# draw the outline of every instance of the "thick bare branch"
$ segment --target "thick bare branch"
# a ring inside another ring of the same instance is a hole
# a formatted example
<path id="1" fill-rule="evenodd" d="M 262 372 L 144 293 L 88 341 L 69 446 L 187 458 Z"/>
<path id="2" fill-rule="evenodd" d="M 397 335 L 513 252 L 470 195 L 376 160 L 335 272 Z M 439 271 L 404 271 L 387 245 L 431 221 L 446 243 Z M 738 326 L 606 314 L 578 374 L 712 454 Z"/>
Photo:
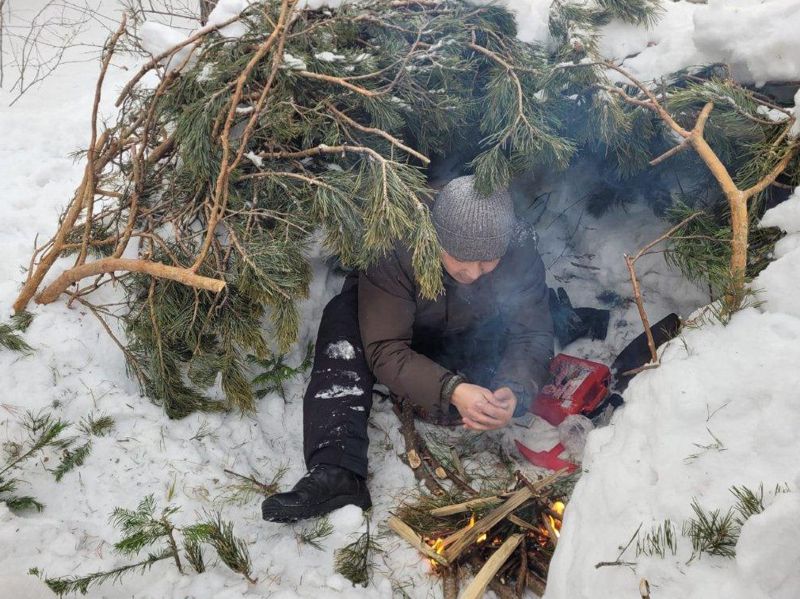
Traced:
<path id="1" fill-rule="evenodd" d="M 97 261 L 88 263 L 69 269 L 63 273 L 36 297 L 37 303 L 44 304 L 51 303 L 72 284 L 90 276 L 120 271 L 144 273 L 155 277 L 173 280 L 185 285 L 218 293 L 224 289 L 226 285 L 225 281 L 199 275 L 186 268 L 176 267 L 141 259 L 105 258 Z"/>

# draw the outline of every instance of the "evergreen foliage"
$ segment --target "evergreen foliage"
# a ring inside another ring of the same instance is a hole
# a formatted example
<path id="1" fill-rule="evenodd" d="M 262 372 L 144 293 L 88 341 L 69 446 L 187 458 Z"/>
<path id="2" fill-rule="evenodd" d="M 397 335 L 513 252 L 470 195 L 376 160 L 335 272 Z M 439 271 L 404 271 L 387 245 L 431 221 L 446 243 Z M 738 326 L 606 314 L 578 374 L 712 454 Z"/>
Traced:
<path id="1" fill-rule="evenodd" d="M 233 535 L 233 525 L 223 520 L 219 513 L 209 514 L 206 520 L 181 528 L 172 523 L 172 517 L 179 512 L 178 506 L 168 505 L 159 511 L 153 495 L 148 495 L 133 509 L 117 508 L 111 513 L 110 522 L 122 532 L 122 538 L 114 544 L 115 553 L 128 557 L 135 557 L 147 548 L 148 553 L 145 559 L 109 570 L 82 575 L 48 578 L 37 568 L 32 568 L 29 573 L 42 577 L 50 589 L 60 597 L 68 594 L 79 593 L 85 595 L 93 588 L 108 582 L 117 582 L 126 574 L 138 571 L 143 574 L 156 563 L 171 558 L 179 572 L 184 573 L 181 552 L 197 574 L 206 570 L 201 544 L 209 544 L 215 548 L 220 558 L 230 569 L 242 575 L 250 582 L 255 582 L 252 576 L 249 556 L 245 543 Z"/>
<path id="2" fill-rule="evenodd" d="M 33 351 L 31 347 L 26 343 L 19 333 L 20 329 L 16 324 L 10 324 L 0 323 L 0 346 L 12 351 L 23 353 L 29 353 Z"/>
<path id="3" fill-rule="evenodd" d="M 368 519 L 366 531 L 353 542 L 341 548 L 336 550 L 334 557 L 335 570 L 351 582 L 354 586 L 358 584 L 365 587 L 369 584 L 372 568 L 372 552 L 381 551 L 380 546 L 371 535 Z"/>
<path id="4" fill-rule="evenodd" d="M 197 540 L 201 540 L 213 546 L 219 557 L 231 570 L 240 574 L 253 584 L 256 580 L 252 574 L 252 566 L 248 550 L 245 542 L 234 535 L 233 524 L 223 520 L 219 511 L 208 515 L 204 523 L 192 527 L 192 534 Z"/>
<path id="5" fill-rule="evenodd" d="M 236 481 L 234 484 L 228 486 L 222 498 L 223 501 L 239 505 L 244 505 L 252 502 L 255 497 L 267 497 L 279 492 L 279 485 L 281 480 L 288 470 L 288 466 L 281 466 L 276 471 L 268 483 L 260 481 L 260 477 L 257 473 L 247 476 L 228 470 L 224 471 L 228 474 L 235 477 Z"/>
<path id="6" fill-rule="evenodd" d="M 286 356 L 282 354 L 263 359 L 250 355 L 249 359 L 256 365 L 265 370 L 252 380 L 252 384 L 256 387 L 255 396 L 261 398 L 272 393 L 278 393 L 286 402 L 286 395 L 284 383 L 309 369 L 313 361 L 313 354 L 314 348 L 313 344 L 309 344 L 304 358 L 301 364 L 296 368 L 288 366 L 285 362 Z"/>
<path id="7" fill-rule="evenodd" d="M 736 503 L 733 508 L 739 515 L 735 518 L 740 527 L 752 516 L 763 512 L 765 508 L 763 501 L 764 490 L 763 485 L 760 485 L 757 493 L 748 487 L 742 486 L 733 486 L 730 490 L 736 499 Z"/>
<path id="8" fill-rule="evenodd" d="M 321 542 L 332 534 L 334 530 L 333 526 L 328 516 L 324 516 L 317 519 L 312 525 L 303 529 L 298 535 L 298 540 L 302 543 L 307 544 L 319 550 L 323 550 Z"/>
<path id="9" fill-rule="evenodd" d="M 447 0 L 433 4 L 369 0 L 332 9 L 296 9 L 286 29 L 279 29 L 281 2 L 264 0 L 247 7 L 241 19 L 248 33 L 231 40 L 213 32 L 200 39 L 184 69 L 167 73 L 156 90 L 135 84 L 123 94 L 120 114 L 99 154 L 110 152 L 113 168 L 98 170 L 95 201 L 107 207 L 88 227 L 92 250 L 103 256 L 118 255 L 129 240 L 139 245 L 139 259 L 189 269 L 194 274 L 226 282 L 219 294 L 191 287 L 172 280 L 131 273 L 114 275 L 127 291 L 128 308 L 115 314 L 124 319 L 129 370 L 145 391 L 175 419 L 197 410 L 254 410 L 255 398 L 247 372 L 249 354 L 268 364 L 295 342 L 299 317 L 294 303 L 306 295 L 311 274 L 305 251 L 319 229 L 326 246 L 347 267 L 364 267 L 398 241 L 410 245 L 421 295 L 432 298 L 442 290 L 438 242 L 429 216 L 430 192 L 425 179 L 428 160 L 468 148 L 466 158 L 484 193 L 509 182 L 513 176 L 537 166 L 560 168 L 584 145 L 608 148 L 622 169 L 647 162 L 646 148 L 630 141 L 634 127 L 647 127 L 640 110 L 632 110 L 599 88 L 607 82 L 603 66 L 590 64 L 596 56 L 596 27 L 614 17 L 634 23 L 650 23 L 659 13 L 654 0 L 607 0 L 590 9 L 577 2 L 555 2 L 549 23 L 554 43 L 546 48 L 518 41 L 513 14 L 500 6 L 474 6 L 462 0 Z M 237 80 L 273 33 L 277 37 L 246 77 L 238 95 Z M 64 252 L 75 251 L 87 226 L 77 222 Z M 211 400 L 204 390 L 220 380 L 225 401 Z M 125 142 L 133 132 L 136 144 Z"/>
<path id="10" fill-rule="evenodd" d="M 677 532 L 675 527 L 669 519 L 667 519 L 655 526 L 641 538 L 637 536 L 635 553 L 638 558 L 640 555 L 665 557 L 668 550 L 674 556 L 677 552 Z"/>
<path id="11" fill-rule="evenodd" d="M 741 528 L 736 521 L 733 509 L 728 509 L 724 514 L 720 509 L 708 510 L 701 507 L 695 498 L 693 500 L 691 506 L 695 516 L 684 523 L 683 534 L 691 539 L 693 552 L 691 560 L 698 558 L 704 553 L 717 556 L 730 558 L 735 557 L 735 548 L 739 533 Z"/>
<path id="12" fill-rule="evenodd" d="M 18 511 L 33 509 L 40 511 L 44 508 L 44 504 L 30 496 L 15 494 L 21 481 L 13 475 L 25 461 L 49 448 L 61 449 L 68 441 L 62 435 L 70 425 L 68 422 L 53 418 L 52 414 L 41 412 L 37 414 L 27 411 L 20 424 L 25 428 L 28 438 L 22 443 L 12 442 L 5 443 L 8 454 L 0 470 L 0 501 L 5 502 L 11 510 Z"/>
<path id="13" fill-rule="evenodd" d="M 64 476 L 75 468 L 82 465 L 91 453 L 93 436 L 102 437 L 109 433 L 114 428 L 114 420 L 110 416 L 89 414 L 86 418 L 82 419 L 78 426 L 84 436 L 82 444 L 76 446 L 79 440 L 78 436 L 65 439 L 61 445 L 61 460 L 53 471 L 56 481 L 60 482 Z"/>

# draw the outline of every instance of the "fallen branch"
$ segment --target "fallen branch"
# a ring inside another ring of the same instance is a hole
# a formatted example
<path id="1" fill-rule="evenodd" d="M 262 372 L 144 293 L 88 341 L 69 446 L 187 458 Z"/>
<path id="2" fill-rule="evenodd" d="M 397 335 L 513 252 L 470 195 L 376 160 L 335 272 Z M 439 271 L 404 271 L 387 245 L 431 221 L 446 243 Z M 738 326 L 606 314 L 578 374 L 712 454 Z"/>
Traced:
<path id="1" fill-rule="evenodd" d="M 120 271 L 144 273 L 159 278 L 173 280 L 188 286 L 217 293 L 223 290 L 226 285 L 224 281 L 195 274 L 189 269 L 171 266 L 147 260 L 116 258 L 106 258 L 72 268 L 63 273 L 36 297 L 36 302 L 40 304 L 48 304 L 52 302 L 71 285 L 89 276 Z"/>
<path id="2" fill-rule="evenodd" d="M 749 228 L 748 201 L 771 185 L 786 168 L 800 148 L 800 143 L 791 140 L 781 159 L 760 181 L 745 190 L 739 189 L 728 170 L 715 152 L 704 138 L 705 125 L 714 107 L 714 102 L 707 102 L 699 113 L 693 129 L 688 130 L 679 125 L 659 101 L 655 94 L 639 80 L 622 68 L 610 62 L 604 62 L 606 67 L 619 73 L 630 81 L 647 97 L 646 101 L 632 97 L 618 87 L 604 86 L 604 89 L 619 96 L 629 104 L 645 108 L 657 114 L 671 130 L 684 139 L 679 145 L 652 161 L 651 164 L 656 164 L 682 151 L 689 145 L 695 150 L 718 183 L 724 194 L 729 205 L 732 234 L 731 245 L 730 272 L 733 283 L 731 290 L 725 294 L 725 303 L 734 310 L 744 295 L 744 288 L 747 259 Z M 788 120 L 784 132 L 778 139 L 786 139 L 796 120 L 792 115 Z"/>
<path id="3" fill-rule="evenodd" d="M 395 402 L 393 406 L 394 411 L 400 421 L 401 427 L 401 433 L 404 439 L 406 447 L 406 453 L 409 458 L 409 463 L 416 478 L 425 485 L 428 490 L 435 495 L 442 495 L 446 492 L 444 488 L 428 470 L 423 464 L 419 456 L 422 452 L 420 445 L 421 440 L 415 428 L 413 409 L 411 405 L 407 402 L 402 402 L 402 405 Z M 414 468 L 412 462 L 417 463 L 413 456 L 420 460 L 418 466 Z"/>
<path id="4" fill-rule="evenodd" d="M 659 237 L 642 248 L 632 257 L 624 253 L 624 258 L 630 277 L 634 295 L 634 300 L 644 327 L 644 330 L 651 355 L 651 363 L 629 372 L 623 373 L 626 375 L 634 374 L 641 371 L 658 366 L 659 362 L 657 351 L 648 316 L 644 307 L 641 291 L 635 269 L 635 262 L 644 255 L 657 244 L 667 239 L 673 234 L 699 215 L 699 212 L 692 214 L 670 229 Z"/>

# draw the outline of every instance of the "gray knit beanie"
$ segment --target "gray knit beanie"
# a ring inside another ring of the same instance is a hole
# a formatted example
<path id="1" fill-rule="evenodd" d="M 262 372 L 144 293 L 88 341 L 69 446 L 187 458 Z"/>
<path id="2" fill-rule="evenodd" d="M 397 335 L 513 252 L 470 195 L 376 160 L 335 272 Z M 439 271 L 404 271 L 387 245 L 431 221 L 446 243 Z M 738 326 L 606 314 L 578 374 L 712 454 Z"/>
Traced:
<path id="1" fill-rule="evenodd" d="M 452 180 L 440 190 L 436 197 L 433 208 L 433 222 L 441 245 L 448 254 L 461 261 L 489 261 L 498 259 L 505 254 L 513 232 L 515 223 L 513 204 L 510 193 L 506 190 L 498 190 L 488 196 L 483 196 L 476 191 L 474 185 L 474 175 L 460 177 Z"/>

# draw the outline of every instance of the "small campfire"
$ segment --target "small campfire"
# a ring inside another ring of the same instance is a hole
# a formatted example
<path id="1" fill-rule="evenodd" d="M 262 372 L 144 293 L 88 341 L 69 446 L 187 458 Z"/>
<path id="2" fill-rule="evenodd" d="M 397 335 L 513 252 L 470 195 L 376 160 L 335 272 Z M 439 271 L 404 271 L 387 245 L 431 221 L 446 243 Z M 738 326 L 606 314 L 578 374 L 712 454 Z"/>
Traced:
<path id="1" fill-rule="evenodd" d="M 549 564 L 558 541 L 565 505 L 561 497 L 554 497 L 554 484 L 567 475 L 561 471 L 532 482 L 517 471 L 517 485 L 511 492 L 485 497 L 477 497 L 458 503 L 442 504 L 432 508 L 418 505 L 407 505 L 388 521 L 389 527 L 426 557 L 430 562 L 433 574 L 441 576 L 445 599 L 474 599 L 482 597 L 488 587 L 502 599 L 523 596 L 525 588 L 540 596 L 544 593 Z M 476 574 L 472 582 L 459 594 L 461 574 L 467 568 Z"/>

